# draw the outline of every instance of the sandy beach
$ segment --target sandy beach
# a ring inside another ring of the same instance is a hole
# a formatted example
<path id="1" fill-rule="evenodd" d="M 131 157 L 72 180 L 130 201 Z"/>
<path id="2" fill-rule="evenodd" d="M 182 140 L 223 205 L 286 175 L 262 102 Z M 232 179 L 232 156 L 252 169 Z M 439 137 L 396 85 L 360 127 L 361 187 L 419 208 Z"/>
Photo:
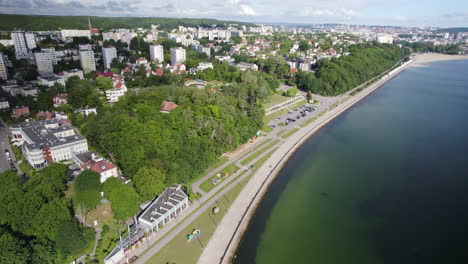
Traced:
<path id="1" fill-rule="evenodd" d="M 429 63 L 437 61 L 458 60 L 468 60 L 468 55 L 451 55 L 436 53 L 426 53 L 422 54 L 418 54 L 413 58 L 413 62 L 410 67 L 414 67 L 423 66 Z"/>
<path id="2" fill-rule="evenodd" d="M 197 263 L 202 264 L 223 263 L 230 263 L 244 232 L 248 225 L 250 220 L 269 185 L 295 151 L 309 138 L 315 133 L 330 122 L 335 118 L 374 91 L 386 82 L 396 76 L 407 67 L 422 66 L 428 63 L 436 61 L 460 59 L 468 59 L 468 56 L 436 54 L 417 54 L 412 61 L 392 72 L 390 77 L 381 79 L 339 105 L 335 108 L 330 110 L 316 120 L 289 137 L 258 170 L 241 192 L 231 206 L 228 212 L 218 226 Z"/>

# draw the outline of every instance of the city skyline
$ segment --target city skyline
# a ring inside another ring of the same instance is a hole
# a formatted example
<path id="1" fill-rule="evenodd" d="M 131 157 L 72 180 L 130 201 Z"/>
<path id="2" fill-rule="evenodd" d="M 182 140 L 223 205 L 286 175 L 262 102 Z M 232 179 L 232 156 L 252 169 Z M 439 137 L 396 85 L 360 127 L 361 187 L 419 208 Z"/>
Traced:
<path id="1" fill-rule="evenodd" d="M 373 25 L 415 26 L 458 27 L 468 26 L 468 2 L 457 0 L 450 0 L 442 2 L 430 1 L 419 1 L 398 0 L 390 2 L 382 0 L 317 0 L 313 2 L 304 3 L 298 0 L 287 1 L 269 0 L 252 1 L 248 0 L 228 0 L 221 3 L 211 0 L 205 0 L 194 2 L 183 0 L 170 1 L 130 0 L 115 1 L 111 0 L 17 0 L 19 1 L 5 0 L 0 2 L 0 7 L 3 14 L 54 15 L 126 16 L 139 17 L 162 17 L 207 18 L 263 23 L 293 23 L 316 24 L 335 23 Z"/>

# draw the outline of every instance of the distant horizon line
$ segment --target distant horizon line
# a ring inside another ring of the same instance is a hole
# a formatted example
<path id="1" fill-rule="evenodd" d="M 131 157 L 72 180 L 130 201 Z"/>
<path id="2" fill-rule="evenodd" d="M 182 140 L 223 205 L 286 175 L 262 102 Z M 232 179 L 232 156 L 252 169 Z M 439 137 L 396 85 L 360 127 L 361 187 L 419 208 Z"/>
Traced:
<path id="1" fill-rule="evenodd" d="M 290 22 L 282 22 L 260 21 L 244 21 L 236 19 L 231 19 L 199 17 L 177 17 L 155 16 L 120 16 L 102 15 L 104 16 L 96 15 L 72 15 L 42 14 L 36 14 L 14 13 L 4 13 L 0 12 L 0 15 L 18 15 L 23 16 L 64 17 L 86 17 L 90 18 L 94 17 L 101 18 L 158 18 L 181 19 L 189 19 L 212 20 L 216 20 L 222 22 L 235 22 L 255 24 L 282 25 L 296 25 L 300 26 L 327 25 L 345 25 L 356 26 L 379 27 L 406 28 L 430 28 L 443 29 L 466 28 L 468 32 L 468 26 L 418 26 L 414 25 L 410 26 L 392 25 L 367 24 L 353 23 L 344 23 L 332 22 L 322 23 Z"/>

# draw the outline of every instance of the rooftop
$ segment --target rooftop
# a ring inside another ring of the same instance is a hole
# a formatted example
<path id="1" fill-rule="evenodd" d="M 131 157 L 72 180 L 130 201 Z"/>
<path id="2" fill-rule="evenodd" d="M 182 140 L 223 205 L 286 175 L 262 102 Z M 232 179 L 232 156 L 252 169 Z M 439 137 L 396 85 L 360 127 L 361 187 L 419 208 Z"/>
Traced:
<path id="1" fill-rule="evenodd" d="M 139 219 L 143 219 L 151 223 L 155 221 L 163 215 L 173 207 L 186 199 L 187 195 L 182 191 L 180 185 L 174 184 L 173 186 L 169 187 L 160 194 L 144 211 L 139 217 Z"/>

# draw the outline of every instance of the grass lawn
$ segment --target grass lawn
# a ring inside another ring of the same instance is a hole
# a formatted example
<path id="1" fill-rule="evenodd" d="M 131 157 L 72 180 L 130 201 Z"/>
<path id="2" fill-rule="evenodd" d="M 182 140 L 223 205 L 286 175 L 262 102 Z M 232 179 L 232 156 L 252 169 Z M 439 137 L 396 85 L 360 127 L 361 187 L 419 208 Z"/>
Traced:
<path id="1" fill-rule="evenodd" d="M 228 161 L 228 158 L 226 157 L 222 157 L 217 161 L 219 162 L 217 162 L 210 167 L 211 170 L 217 169 L 218 168 L 224 164 Z"/>
<path id="2" fill-rule="evenodd" d="M 304 127 L 306 126 L 317 119 L 317 117 L 312 117 L 312 118 L 306 121 L 299 126 Z"/>
<path id="3" fill-rule="evenodd" d="M 261 129 L 263 132 L 268 133 L 272 131 L 273 130 L 269 125 L 268 127 L 268 122 L 264 122 L 264 123 Z"/>
<path id="4" fill-rule="evenodd" d="M 281 135 L 282 138 L 286 138 L 293 134 L 299 130 L 300 129 L 296 127 L 296 128 L 291 129 L 291 130 L 283 135 Z"/>
<path id="5" fill-rule="evenodd" d="M 280 136 L 281 134 L 286 132 L 288 130 L 286 129 L 282 130 L 281 130 L 277 132 L 277 135 Z"/>
<path id="6" fill-rule="evenodd" d="M 245 159 L 240 162 L 242 165 L 246 165 L 247 164 L 253 160 L 266 151 L 274 145 L 278 143 L 280 141 L 277 139 L 274 141 L 265 148 L 259 150 Z"/>
<path id="7" fill-rule="evenodd" d="M 216 185 L 214 185 L 211 183 L 212 179 L 216 178 L 220 179 L 219 180 L 218 184 L 222 182 L 226 177 L 222 178 L 218 177 L 216 175 L 209 178 L 200 184 L 200 187 L 203 191 L 208 192 L 212 190 Z M 228 177 L 233 174 L 233 173 L 239 169 L 240 168 L 233 163 L 231 164 L 222 170 L 219 171 L 219 173 L 225 172 L 228 173 Z"/>
<path id="8" fill-rule="evenodd" d="M 88 213 L 87 216 L 86 222 L 91 226 L 94 228 L 102 228 L 102 226 L 106 224 L 109 225 L 109 224 L 113 217 L 113 213 L 111 207 L 111 203 L 109 202 L 107 203 L 98 205 L 96 208 Z M 94 227 L 94 220 L 98 220 L 98 225 Z"/>
<path id="9" fill-rule="evenodd" d="M 205 211 L 176 237 L 167 244 L 146 263 L 164 264 L 167 263 L 187 264 L 196 263 L 204 248 L 215 231 L 218 224 L 222 219 L 230 206 L 250 178 L 252 174 L 235 186 L 220 199 L 209 209 Z M 194 238 L 188 243 L 186 237 L 194 229 L 200 229 L 202 235 Z M 213 214 L 212 210 L 215 206 L 219 207 L 220 211 L 217 215 Z M 247 171 L 243 171 L 238 177 L 244 174 Z"/>
<path id="10" fill-rule="evenodd" d="M 291 98 L 278 94 L 273 94 L 268 98 L 266 104 L 265 102 L 264 107 L 265 109 L 273 106 L 277 104 L 279 104 L 286 101 L 290 99 Z"/>

